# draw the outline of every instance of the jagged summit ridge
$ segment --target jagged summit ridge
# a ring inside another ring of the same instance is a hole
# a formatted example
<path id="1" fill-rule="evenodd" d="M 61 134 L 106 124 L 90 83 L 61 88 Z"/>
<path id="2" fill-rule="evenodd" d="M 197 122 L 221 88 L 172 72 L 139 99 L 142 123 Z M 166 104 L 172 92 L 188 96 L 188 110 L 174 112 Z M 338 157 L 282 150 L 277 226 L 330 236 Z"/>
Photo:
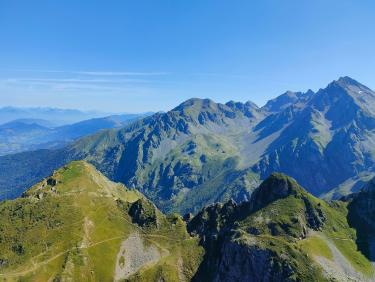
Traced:
<path id="1" fill-rule="evenodd" d="M 338 84 L 344 87 L 354 87 L 364 88 L 368 90 L 370 90 L 370 89 L 356 80 L 348 76 L 344 76 L 332 82 L 334 84 Z"/>
<path id="2" fill-rule="evenodd" d="M 181 104 L 175 108 L 171 110 L 171 113 L 175 112 L 179 112 L 181 115 L 191 117 L 195 119 L 207 119 L 207 117 L 213 121 L 224 118 L 234 119 L 242 115 L 248 118 L 257 118 L 259 114 L 259 108 L 254 102 L 248 101 L 244 103 L 240 102 L 230 101 L 224 104 L 220 103 L 217 103 L 210 99 L 191 98 Z"/>
<path id="3" fill-rule="evenodd" d="M 273 99 L 268 101 L 262 108 L 264 110 L 272 113 L 276 113 L 284 110 L 293 105 L 298 104 L 302 104 L 302 105 L 310 99 L 315 93 L 311 90 L 310 89 L 306 92 L 298 92 L 288 91 Z"/>

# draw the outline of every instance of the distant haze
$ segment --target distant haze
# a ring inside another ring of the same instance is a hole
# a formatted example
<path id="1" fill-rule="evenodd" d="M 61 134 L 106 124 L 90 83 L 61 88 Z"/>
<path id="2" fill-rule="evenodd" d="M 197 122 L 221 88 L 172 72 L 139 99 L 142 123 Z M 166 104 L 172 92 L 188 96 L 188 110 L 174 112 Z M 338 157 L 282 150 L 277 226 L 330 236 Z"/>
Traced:
<path id="1" fill-rule="evenodd" d="M 114 113 L 109 113 L 94 111 L 82 111 L 74 109 L 45 108 L 43 107 L 34 108 L 12 107 L 4 107 L 0 109 L 0 124 L 1 124 L 15 120 L 24 119 L 31 119 L 44 120 L 48 122 L 52 125 L 60 125 L 72 123 L 85 120 L 92 118 L 108 116 Z"/>

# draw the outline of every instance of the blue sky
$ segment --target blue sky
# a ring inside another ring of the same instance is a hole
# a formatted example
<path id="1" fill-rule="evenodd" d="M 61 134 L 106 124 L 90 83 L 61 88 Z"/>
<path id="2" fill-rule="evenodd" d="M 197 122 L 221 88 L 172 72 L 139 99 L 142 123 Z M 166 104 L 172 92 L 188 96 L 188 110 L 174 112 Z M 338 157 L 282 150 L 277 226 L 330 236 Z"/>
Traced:
<path id="1" fill-rule="evenodd" d="M 0 106 L 12 105 L 21 106 L 49 106 L 119 112 L 137 112 L 167 110 L 191 97 L 207 97 L 219 102 L 251 100 L 259 105 L 287 90 L 316 90 L 340 76 L 348 75 L 375 89 L 375 22 L 373 17 L 375 10 L 375 1 L 323 0 L 307 1 L 275 0 L 249 1 L 168 0 L 101 1 L 91 0 L 37 1 L 0 0 Z"/>

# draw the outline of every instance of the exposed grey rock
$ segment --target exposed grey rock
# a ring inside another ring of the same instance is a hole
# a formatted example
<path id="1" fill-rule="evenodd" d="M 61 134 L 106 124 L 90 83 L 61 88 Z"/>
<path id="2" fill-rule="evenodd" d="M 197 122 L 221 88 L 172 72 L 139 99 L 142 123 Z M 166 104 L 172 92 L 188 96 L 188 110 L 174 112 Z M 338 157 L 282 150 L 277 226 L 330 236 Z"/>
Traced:
<path id="1" fill-rule="evenodd" d="M 231 241 L 226 241 L 223 245 L 220 252 L 220 259 L 217 272 L 214 275 L 213 281 L 240 281 L 259 282 L 282 281 L 296 281 L 290 277 L 293 275 L 293 267 L 285 260 L 283 260 L 270 250 L 264 249 L 256 245 L 251 245 L 241 244 Z"/>

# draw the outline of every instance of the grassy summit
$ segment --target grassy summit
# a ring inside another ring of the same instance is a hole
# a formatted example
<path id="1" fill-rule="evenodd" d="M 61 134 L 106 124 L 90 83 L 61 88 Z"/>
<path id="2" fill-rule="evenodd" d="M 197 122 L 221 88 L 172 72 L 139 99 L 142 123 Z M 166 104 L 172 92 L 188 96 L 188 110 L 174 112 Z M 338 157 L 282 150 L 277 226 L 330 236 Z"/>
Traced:
<path id="1" fill-rule="evenodd" d="M 202 250 L 197 244 L 197 240 L 190 237 L 186 231 L 184 222 L 178 217 L 167 217 L 162 214 L 146 199 L 139 192 L 127 190 L 123 185 L 111 182 L 87 163 L 81 161 L 72 163 L 56 171 L 53 175 L 34 186 L 25 193 L 23 197 L 13 201 L 7 201 L 0 204 L 0 280 L 45 281 L 50 280 L 57 281 L 69 279 L 76 281 L 109 281 L 126 279 L 147 281 L 160 278 L 177 280 L 181 277 L 189 278 L 199 263 Z"/>

